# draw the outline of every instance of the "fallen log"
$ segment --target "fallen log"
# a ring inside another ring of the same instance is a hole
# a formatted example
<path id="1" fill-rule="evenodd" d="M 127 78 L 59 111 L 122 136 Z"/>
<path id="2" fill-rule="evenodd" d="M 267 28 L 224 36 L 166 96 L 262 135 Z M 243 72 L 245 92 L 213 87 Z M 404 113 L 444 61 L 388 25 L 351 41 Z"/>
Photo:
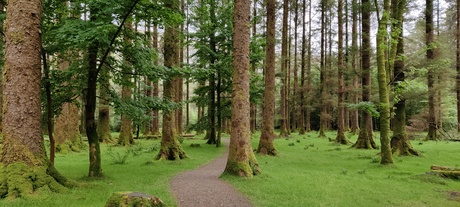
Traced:
<path id="1" fill-rule="evenodd" d="M 435 173 L 441 176 L 442 177 L 454 179 L 459 179 L 460 177 L 460 168 L 453 167 L 447 166 L 440 166 L 434 165 L 430 167 L 432 173 Z"/>

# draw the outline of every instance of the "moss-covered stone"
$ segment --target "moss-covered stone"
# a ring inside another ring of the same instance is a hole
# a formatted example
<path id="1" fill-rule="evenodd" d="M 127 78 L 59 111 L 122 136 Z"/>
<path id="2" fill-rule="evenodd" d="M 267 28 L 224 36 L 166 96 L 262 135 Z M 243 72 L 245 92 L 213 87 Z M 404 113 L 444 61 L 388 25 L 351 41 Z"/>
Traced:
<path id="1" fill-rule="evenodd" d="M 163 201 L 159 198 L 148 194 L 137 192 L 115 192 L 110 196 L 105 205 L 105 207 L 161 207 L 165 206 Z"/>

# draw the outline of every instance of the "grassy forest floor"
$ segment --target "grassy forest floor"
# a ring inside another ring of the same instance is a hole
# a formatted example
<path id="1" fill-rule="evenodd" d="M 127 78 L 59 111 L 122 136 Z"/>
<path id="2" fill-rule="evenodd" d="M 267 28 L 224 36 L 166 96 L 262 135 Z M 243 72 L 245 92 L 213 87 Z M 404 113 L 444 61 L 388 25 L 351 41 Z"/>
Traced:
<path id="1" fill-rule="evenodd" d="M 251 199 L 255 206 L 265 207 L 274 206 L 430 206 L 460 206 L 460 181 L 450 180 L 427 174 L 432 164 L 459 167 L 459 156 L 460 142 L 434 141 L 427 142 L 415 140 L 411 144 L 424 155 L 420 157 L 394 157 L 394 166 L 383 166 L 379 164 L 378 150 L 359 150 L 335 144 L 327 139 L 319 139 L 316 132 L 301 136 L 293 134 L 290 139 L 275 139 L 275 145 L 281 154 L 277 157 L 257 156 L 263 174 L 250 179 L 227 176 L 222 177 Z M 137 140 L 137 144 L 131 147 L 118 147 L 106 144 L 102 145 L 103 172 L 106 176 L 101 179 L 86 179 L 88 167 L 88 153 L 86 149 L 79 153 L 58 154 L 55 161 L 57 169 L 65 176 L 83 183 L 82 187 L 71 189 L 62 194 L 48 193 L 41 193 L 29 199 L 0 199 L 0 206 L 60 206 L 73 207 L 90 206 L 99 207 L 103 205 L 113 191 L 139 191 L 160 197 L 169 206 L 177 206 L 169 187 L 169 180 L 177 173 L 194 168 L 208 162 L 222 153 L 225 149 L 207 145 L 204 140 L 197 139 L 191 140 L 187 139 L 182 143 L 190 159 L 179 161 L 153 161 L 158 150 L 159 140 Z M 259 133 L 255 133 L 252 140 L 254 148 L 257 148 Z M 326 135 L 331 139 L 335 139 L 335 133 L 331 132 Z M 200 143 L 201 147 L 189 147 L 193 143 Z M 357 136 L 348 136 L 354 142 Z"/>

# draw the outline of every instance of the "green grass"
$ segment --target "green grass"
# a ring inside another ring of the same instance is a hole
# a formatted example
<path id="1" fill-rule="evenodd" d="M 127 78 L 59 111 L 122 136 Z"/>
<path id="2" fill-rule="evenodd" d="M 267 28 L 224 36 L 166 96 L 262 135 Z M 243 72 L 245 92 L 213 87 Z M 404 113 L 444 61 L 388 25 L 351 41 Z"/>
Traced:
<path id="1" fill-rule="evenodd" d="M 125 155 L 128 149 L 127 147 L 116 147 L 104 144 L 102 146 L 102 167 L 105 177 L 101 179 L 87 179 L 89 161 L 87 149 L 79 153 L 73 153 L 64 155 L 58 154 L 55 161 L 57 169 L 65 176 L 75 180 L 84 184 L 84 186 L 71 189 L 61 194 L 54 193 L 44 194 L 43 193 L 30 199 L 17 199 L 13 201 L 6 199 L 0 199 L 0 206 L 6 206 L 10 207 L 21 206 L 48 207 L 56 206 L 77 207 L 99 207 L 104 206 L 106 201 L 113 192 L 124 191 L 134 191 L 146 193 L 159 197 L 169 206 L 175 206 L 176 204 L 169 188 L 169 180 L 179 172 L 186 170 L 191 169 L 208 162 L 223 152 L 224 148 L 217 148 L 213 145 L 209 145 L 205 144 L 205 140 L 184 140 L 183 146 L 189 158 L 181 161 L 155 161 L 154 157 L 158 154 L 159 140 L 136 140 L 139 146 L 132 147 L 129 155 L 124 164 L 113 164 Z M 197 143 L 201 144 L 201 148 L 193 148 L 189 147 L 191 143 Z M 155 144 L 157 149 L 154 151 L 150 150 Z M 107 152 L 111 151 L 111 157 Z"/>
<path id="2" fill-rule="evenodd" d="M 335 133 L 330 132 L 325 139 L 317 138 L 317 132 L 301 136 L 294 135 L 289 139 L 276 139 L 275 144 L 280 153 L 277 157 L 257 156 L 263 174 L 250 179 L 227 176 L 222 177 L 251 199 L 255 205 L 260 207 L 281 206 L 330 206 L 341 207 L 370 206 L 374 207 L 383 206 L 415 207 L 428 206 L 460 206 L 460 197 L 451 195 L 459 195 L 460 189 L 460 182 L 426 174 L 432 164 L 459 167 L 459 155 L 460 143 L 443 141 L 435 142 L 413 141 L 413 146 L 424 153 L 422 157 L 394 157 L 395 165 L 383 166 L 379 164 L 379 150 L 359 150 L 335 144 L 327 139 L 335 139 Z M 218 148 L 204 144 L 204 140 L 186 140 L 182 143 L 190 159 L 179 161 L 153 161 L 154 156 L 159 152 L 150 150 L 155 145 L 159 146 L 159 140 L 138 140 L 139 146 L 131 147 L 130 154 L 123 164 L 113 164 L 122 160 L 128 148 L 102 145 L 103 171 L 106 176 L 102 179 L 86 179 L 88 167 L 88 153 L 86 149 L 80 153 L 58 154 L 56 158 L 56 167 L 64 175 L 85 185 L 68 191 L 61 194 L 53 193 L 42 193 L 30 199 L 18 199 L 13 201 L 6 199 L 0 199 L 0 206 L 41 206 L 45 207 L 54 206 L 78 207 L 85 206 L 102 206 L 113 191 L 138 191 L 158 196 L 169 206 L 177 206 L 169 189 L 169 180 L 179 172 L 193 168 L 209 161 L 223 152 L 223 148 Z M 254 148 L 257 148 L 259 133 L 255 133 L 252 140 Z M 189 147 L 191 143 L 201 143 L 201 148 Z M 357 136 L 353 136 L 350 140 L 355 141 Z"/>
<path id="3" fill-rule="evenodd" d="M 379 150 L 363 150 L 351 149 L 347 146 L 337 145 L 326 138 L 320 140 L 315 132 L 301 136 L 293 134 L 290 139 L 275 139 L 275 145 L 281 154 L 277 157 L 263 156 L 257 156 L 262 174 L 251 179 L 243 179 L 225 175 L 225 179 L 250 198 L 256 206 L 264 207 L 277 206 L 371 206 L 405 206 L 409 207 L 432 206 L 460 206 L 460 197 L 453 197 L 448 195 L 453 191 L 460 192 L 460 182 L 425 174 L 432 164 L 454 166 L 460 165 L 459 156 L 460 142 L 424 142 L 416 141 L 412 143 L 415 148 L 423 152 L 423 157 L 394 157 L 395 165 L 391 166 L 383 166 L 379 164 Z M 252 139 L 254 148 L 257 147 L 259 134 L 255 134 Z M 335 133 L 327 133 L 328 138 L 335 139 Z M 351 140 L 356 142 L 356 135 Z"/>

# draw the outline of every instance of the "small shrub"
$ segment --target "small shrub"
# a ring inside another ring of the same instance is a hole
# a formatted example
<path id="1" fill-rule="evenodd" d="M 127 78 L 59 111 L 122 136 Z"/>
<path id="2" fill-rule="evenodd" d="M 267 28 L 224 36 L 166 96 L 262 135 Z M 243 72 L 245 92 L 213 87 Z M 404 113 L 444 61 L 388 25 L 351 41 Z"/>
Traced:
<path id="1" fill-rule="evenodd" d="M 379 156 L 373 156 L 371 159 L 371 163 L 380 163 L 381 159 L 381 157 Z"/>
<path id="2" fill-rule="evenodd" d="M 300 140 L 298 139 L 295 141 L 298 143 L 300 143 Z"/>
<path id="3" fill-rule="evenodd" d="M 296 145 L 292 142 L 291 142 L 287 145 L 289 146 L 293 146 Z"/>
<path id="4" fill-rule="evenodd" d="M 357 173 L 360 174 L 365 174 L 366 172 L 366 170 L 364 169 L 362 170 L 358 170 Z"/>
<path id="5" fill-rule="evenodd" d="M 148 147 L 147 147 L 146 151 L 151 153 L 152 152 L 156 152 L 158 149 L 158 144 L 154 144 L 152 145 Z"/>
<path id="6" fill-rule="evenodd" d="M 142 154 L 143 150 L 144 150 L 142 145 L 138 144 L 134 144 L 136 145 L 131 146 L 131 150 L 133 154 L 133 156 L 140 156 Z"/>
<path id="7" fill-rule="evenodd" d="M 126 164 L 126 162 L 132 150 L 130 149 L 128 149 L 124 152 L 126 153 L 114 152 L 113 151 L 111 147 L 109 147 L 107 153 L 108 155 L 113 158 L 113 164 L 116 164 L 121 165 Z"/>

